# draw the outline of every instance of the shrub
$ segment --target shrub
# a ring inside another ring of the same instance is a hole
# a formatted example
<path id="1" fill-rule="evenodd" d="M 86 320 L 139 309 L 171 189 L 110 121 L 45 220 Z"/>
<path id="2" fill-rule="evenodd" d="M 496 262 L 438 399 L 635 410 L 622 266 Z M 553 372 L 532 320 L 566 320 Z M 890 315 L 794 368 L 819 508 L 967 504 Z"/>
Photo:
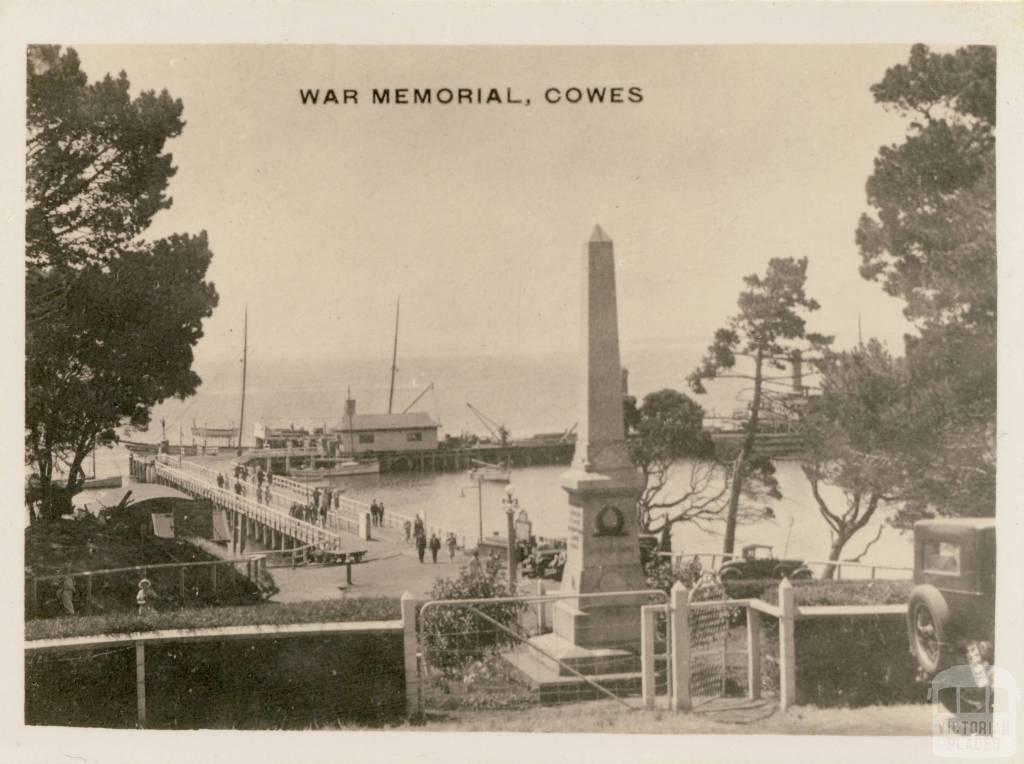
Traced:
<path id="1" fill-rule="evenodd" d="M 519 638 L 494 625 L 488 618 L 515 632 L 519 617 L 524 607 L 520 602 L 506 603 L 480 604 L 473 606 L 431 606 L 421 615 L 420 632 L 429 665 L 452 677 L 459 676 L 470 662 L 479 661 L 501 648 L 515 643 Z M 500 561 L 492 556 L 485 564 L 482 571 L 476 572 L 464 567 L 457 578 L 437 580 L 431 592 L 431 599 L 444 600 L 487 599 L 511 596 Z"/>

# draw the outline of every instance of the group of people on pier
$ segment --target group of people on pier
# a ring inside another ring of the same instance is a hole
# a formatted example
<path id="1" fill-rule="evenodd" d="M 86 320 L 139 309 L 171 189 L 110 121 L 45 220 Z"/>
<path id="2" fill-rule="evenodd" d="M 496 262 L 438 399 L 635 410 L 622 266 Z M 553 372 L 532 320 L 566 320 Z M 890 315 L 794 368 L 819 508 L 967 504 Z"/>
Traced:
<path id="1" fill-rule="evenodd" d="M 384 524 L 384 506 L 383 502 L 379 502 L 374 498 L 370 505 L 370 509 L 371 521 L 373 526 L 382 527 Z"/>
<path id="2" fill-rule="evenodd" d="M 340 508 L 340 499 L 341 491 L 330 487 L 323 488 L 317 487 L 313 491 L 307 504 L 293 503 L 290 508 L 289 514 L 293 517 L 312 524 L 318 524 L 326 528 L 329 514 L 331 510 Z"/>
<path id="3" fill-rule="evenodd" d="M 272 473 L 265 472 L 262 467 L 251 470 L 244 464 L 235 464 L 233 470 L 234 481 L 233 488 L 235 494 L 242 497 L 249 496 L 249 488 L 254 488 L 254 496 L 259 504 L 270 504 L 272 499 L 272 487 L 273 478 Z M 218 472 L 216 481 L 219 488 L 226 489 L 230 483 L 230 478 Z"/>
<path id="4" fill-rule="evenodd" d="M 420 563 L 424 563 L 427 549 L 431 551 L 432 561 L 436 564 L 438 560 L 438 554 L 442 546 L 442 542 L 436 531 L 432 531 L 428 539 L 426 529 L 422 518 L 418 514 L 413 521 L 405 520 L 404 525 L 406 543 L 415 545 Z M 458 543 L 456 535 L 450 531 L 444 543 L 448 547 L 450 561 L 454 561 L 455 554 Z"/>

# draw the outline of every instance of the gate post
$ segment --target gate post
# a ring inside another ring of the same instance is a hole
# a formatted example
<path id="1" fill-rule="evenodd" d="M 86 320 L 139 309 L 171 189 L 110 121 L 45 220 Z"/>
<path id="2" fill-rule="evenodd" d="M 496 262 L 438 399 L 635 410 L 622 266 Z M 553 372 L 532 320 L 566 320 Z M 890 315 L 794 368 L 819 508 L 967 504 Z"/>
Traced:
<path id="1" fill-rule="evenodd" d="M 401 609 L 403 625 L 403 649 L 407 716 L 419 716 L 422 711 L 420 693 L 420 682 L 418 660 L 418 642 L 416 618 L 417 612 L 417 603 L 412 593 L 407 590 L 401 597 Z"/>
<path id="2" fill-rule="evenodd" d="M 746 609 L 747 613 L 748 672 L 748 695 L 750 699 L 759 699 L 761 695 L 761 613 L 749 605 Z"/>
<path id="3" fill-rule="evenodd" d="M 672 699 L 671 706 L 674 711 L 689 711 L 691 707 L 690 686 L 690 644 L 688 606 L 688 591 L 681 581 L 677 581 L 673 586 L 671 592 L 671 677 Z"/>
<path id="4" fill-rule="evenodd" d="M 655 652 L 656 614 L 663 606 L 651 605 L 646 605 L 641 607 L 641 653 L 642 675 L 642 693 L 644 708 L 650 710 L 654 709 L 656 691 Z"/>
<path id="5" fill-rule="evenodd" d="M 546 608 L 545 602 L 541 600 L 537 604 L 538 631 L 541 633 L 546 633 L 548 628 Z M 543 579 L 536 579 L 534 582 L 535 592 L 537 596 L 544 596 L 545 592 L 545 587 Z"/>
<path id="6" fill-rule="evenodd" d="M 784 578 L 778 588 L 778 599 L 781 612 L 779 620 L 780 701 L 780 707 L 785 710 L 796 703 L 795 620 L 795 592 L 788 578 Z"/>
<path id="7" fill-rule="evenodd" d="M 146 726 L 146 691 L 145 668 L 145 643 L 141 641 L 135 641 L 136 690 L 137 699 L 137 727 L 143 730 Z"/>

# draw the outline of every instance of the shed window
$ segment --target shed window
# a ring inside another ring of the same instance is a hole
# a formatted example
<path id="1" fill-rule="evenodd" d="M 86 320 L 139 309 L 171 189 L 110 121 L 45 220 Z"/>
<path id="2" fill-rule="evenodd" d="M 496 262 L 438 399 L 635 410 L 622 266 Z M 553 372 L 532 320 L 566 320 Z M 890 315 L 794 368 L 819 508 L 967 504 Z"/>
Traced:
<path id="1" fill-rule="evenodd" d="M 360 433 L 358 436 L 358 440 L 360 444 L 373 444 L 375 441 L 375 437 L 374 433 Z"/>
<path id="2" fill-rule="evenodd" d="M 422 431 L 410 431 L 406 433 L 408 442 L 421 442 L 423 439 L 423 435 Z"/>

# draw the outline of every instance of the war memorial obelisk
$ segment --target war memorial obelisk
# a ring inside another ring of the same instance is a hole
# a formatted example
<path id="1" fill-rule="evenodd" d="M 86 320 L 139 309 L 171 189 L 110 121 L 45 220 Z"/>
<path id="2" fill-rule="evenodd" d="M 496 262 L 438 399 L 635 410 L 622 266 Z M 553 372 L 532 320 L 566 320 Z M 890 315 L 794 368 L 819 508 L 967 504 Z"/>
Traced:
<path id="1" fill-rule="evenodd" d="M 580 413 L 578 435 L 572 467 L 562 476 L 562 485 L 568 496 L 568 545 L 561 594 L 579 594 L 642 590 L 646 588 L 639 552 L 635 505 L 643 487 L 643 478 L 630 459 L 625 438 L 623 410 L 622 377 L 618 337 L 617 304 L 613 241 L 597 225 L 585 250 L 583 269 Z M 552 614 L 555 635 L 577 646 L 591 648 L 636 645 L 640 635 L 639 599 L 631 597 L 560 600 Z"/>

